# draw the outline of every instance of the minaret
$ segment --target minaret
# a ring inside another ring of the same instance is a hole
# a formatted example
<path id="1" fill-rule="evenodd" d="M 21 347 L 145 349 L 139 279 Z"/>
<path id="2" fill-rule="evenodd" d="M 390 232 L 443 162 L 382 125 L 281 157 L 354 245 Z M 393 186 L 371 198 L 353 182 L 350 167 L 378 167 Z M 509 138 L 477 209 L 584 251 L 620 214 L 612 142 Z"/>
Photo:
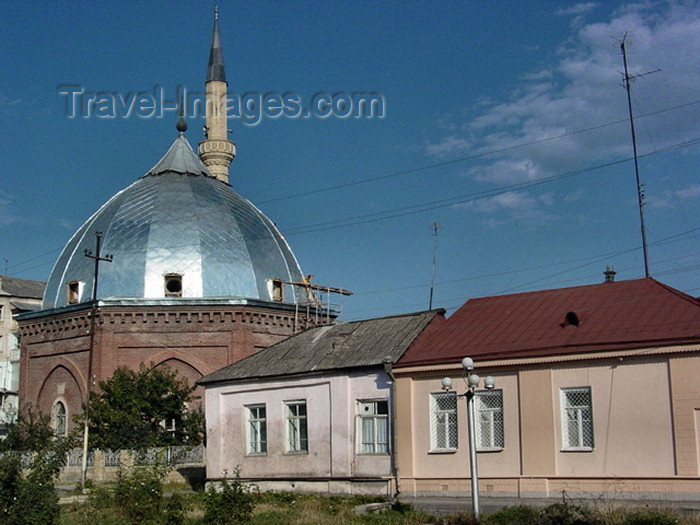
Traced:
<path id="1" fill-rule="evenodd" d="M 226 108 L 227 88 L 228 84 L 225 77 L 224 63 L 218 24 L 218 7 L 215 7 L 213 34 L 206 83 L 206 111 L 205 140 L 199 143 L 199 156 L 210 172 L 223 182 L 228 183 L 229 177 L 229 167 L 236 153 L 235 144 L 227 139 L 228 133 Z"/>

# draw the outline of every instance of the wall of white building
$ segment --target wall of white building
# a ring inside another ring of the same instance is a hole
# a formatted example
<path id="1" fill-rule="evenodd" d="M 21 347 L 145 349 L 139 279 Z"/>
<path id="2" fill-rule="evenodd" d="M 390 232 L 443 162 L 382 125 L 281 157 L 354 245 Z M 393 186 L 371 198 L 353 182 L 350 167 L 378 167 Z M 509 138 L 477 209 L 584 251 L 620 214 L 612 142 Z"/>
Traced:
<path id="1" fill-rule="evenodd" d="M 339 374 L 311 377 L 210 386 L 205 390 L 207 430 L 207 478 L 214 479 L 229 476 L 239 467 L 242 479 L 299 480 L 349 480 L 353 478 L 389 479 L 391 472 L 390 454 L 361 454 L 358 441 L 358 413 L 359 401 L 386 400 L 389 406 L 390 384 L 383 370 L 371 373 Z M 286 403 L 305 400 L 307 410 L 308 452 L 289 452 L 287 445 L 287 426 Z M 247 438 L 247 407 L 261 405 L 266 407 L 267 451 L 263 454 L 249 454 Z"/>

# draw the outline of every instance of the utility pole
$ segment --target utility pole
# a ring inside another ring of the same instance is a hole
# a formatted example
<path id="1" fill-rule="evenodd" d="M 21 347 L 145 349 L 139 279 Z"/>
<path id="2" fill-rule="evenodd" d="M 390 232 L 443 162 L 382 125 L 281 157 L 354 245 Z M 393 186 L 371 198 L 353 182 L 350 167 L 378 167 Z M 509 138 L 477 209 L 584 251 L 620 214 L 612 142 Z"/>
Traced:
<path id="1" fill-rule="evenodd" d="M 635 128 L 634 123 L 631 96 L 631 81 L 641 76 L 658 72 L 659 70 L 652 71 L 637 75 L 629 76 L 626 52 L 626 40 L 627 34 L 625 34 L 620 44 L 623 60 L 624 69 L 623 82 L 627 95 L 628 107 L 630 122 L 636 181 L 639 212 L 641 229 L 645 277 L 650 277 L 648 258 L 646 231 L 644 215 L 644 188 L 640 181 L 638 158 Z"/>
<path id="2" fill-rule="evenodd" d="M 91 250 L 85 249 L 84 256 L 94 259 L 94 275 L 91 305 L 90 324 L 90 336 L 88 354 L 88 370 L 85 394 L 83 449 L 82 458 L 81 485 L 82 490 L 85 490 L 87 470 L 88 444 L 89 420 L 89 410 L 90 394 L 92 390 L 93 359 L 96 323 L 96 317 L 98 310 L 97 294 L 99 270 L 99 264 L 101 261 L 108 262 L 112 262 L 113 256 L 111 255 L 101 256 L 101 243 L 103 232 L 95 232 L 96 240 L 96 248 L 94 256 Z"/>
<path id="3" fill-rule="evenodd" d="M 435 239 L 434 243 L 432 265 L 432 270 L 430 290 L 429 305 L 429 311 L 432 310 L 433 297 L 434 291 L 434 282 L 436 271 L 436 255 L 438 243 L 438 230 L 442 227 L 438 222 L 433 222 L 432 227 L 433 231 L 433 235 Z"/>

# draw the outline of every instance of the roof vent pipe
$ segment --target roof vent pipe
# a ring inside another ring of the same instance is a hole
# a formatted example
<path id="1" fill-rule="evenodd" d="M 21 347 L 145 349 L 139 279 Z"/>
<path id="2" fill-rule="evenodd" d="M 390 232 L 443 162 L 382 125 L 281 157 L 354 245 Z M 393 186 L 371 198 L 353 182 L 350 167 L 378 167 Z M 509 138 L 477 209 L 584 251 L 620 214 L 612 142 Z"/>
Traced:
<path id="1" fill-rule="evenodd" d="M 610 265 L 609 265 L 604 273 L 605 277 L 605 282 L 614 282 L 615 280 L 615 276 L 617 272 L 614 270 L 614 266 Z"/>

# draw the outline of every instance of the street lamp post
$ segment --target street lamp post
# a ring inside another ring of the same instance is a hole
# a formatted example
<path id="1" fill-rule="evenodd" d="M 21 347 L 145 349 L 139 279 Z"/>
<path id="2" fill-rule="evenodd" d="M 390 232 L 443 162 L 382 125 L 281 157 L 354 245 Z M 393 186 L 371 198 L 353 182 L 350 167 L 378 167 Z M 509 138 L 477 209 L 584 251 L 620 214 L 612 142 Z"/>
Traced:
<path id="1" fill-rule="evenodd" d="M 461 362 L 463 368 L 467 375 L 466 380 L 467 391 L 463 394 L 456 394 L 459 397 L 465 396 L 467 404 L 468 430 L 472 503 L 473 515 L 478 522 L 480 518 L 478 484 L 478 474 L 476 450 L 476 428 L 474 402 L 475 391 L 479 386 L 480 378 L 474 371 L 474 364 L 472 358 L 466 357 Z M 487 376 L 484 380 L 484 388 L 491 391 L 495 386 L 495 379 L 491 376 Z M 452 390 L 452 380 L 449 376 L 442 379 L 442 389 L 448 392 Z"/>

